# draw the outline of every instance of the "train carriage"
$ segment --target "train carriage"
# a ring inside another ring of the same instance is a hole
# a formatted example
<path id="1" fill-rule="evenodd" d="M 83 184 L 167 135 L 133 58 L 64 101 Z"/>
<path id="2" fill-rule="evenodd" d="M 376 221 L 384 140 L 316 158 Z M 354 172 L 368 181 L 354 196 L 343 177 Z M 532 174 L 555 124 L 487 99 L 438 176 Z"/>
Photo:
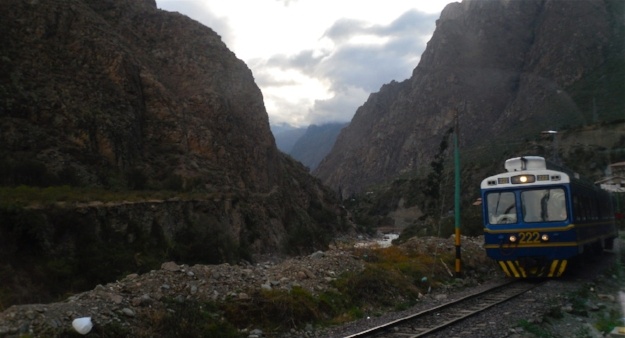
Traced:
<path id="1" fill-rule="evenodd" d="M 588 250 L 597 250 L 610 249 L 618 233 L 612 210 L 609 193 L 562 170 L 548 169 L 544 158 L 536 156 L 527 156 L 507 160 L 505 164 L 506 172 L 484 179 L 481 184 L 485 243 L 485 248 L 488 256 L 496 261 L 507 276 L 520 278 L 535 277 L 559 277 L 564 273 L 570 260 Z"/>

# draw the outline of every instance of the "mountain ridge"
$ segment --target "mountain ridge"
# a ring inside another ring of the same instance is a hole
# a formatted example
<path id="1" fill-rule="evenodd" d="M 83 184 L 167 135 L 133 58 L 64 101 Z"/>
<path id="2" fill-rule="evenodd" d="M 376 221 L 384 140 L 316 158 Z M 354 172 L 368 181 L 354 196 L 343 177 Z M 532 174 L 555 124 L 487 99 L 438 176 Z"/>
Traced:
<path id="1" fill-rule="evenodd" d="M 317 167 L 320 162 L 331 150 L 339 133 L 349 123 L 328 123 L 319 125 L 313 124 L 307 127 L 305 132 L 295 143 L 292 148 L 288 153 L 295 159 L 301 162 L 312 171 Z"/>

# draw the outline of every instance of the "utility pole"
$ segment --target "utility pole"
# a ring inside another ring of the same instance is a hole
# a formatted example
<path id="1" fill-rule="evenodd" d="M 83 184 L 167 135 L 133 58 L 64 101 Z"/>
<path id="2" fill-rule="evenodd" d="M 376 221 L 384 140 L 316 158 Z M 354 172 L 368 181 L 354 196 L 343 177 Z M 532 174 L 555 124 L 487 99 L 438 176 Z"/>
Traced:
<path id="1" fill-rule="evenodd" d="M 453 136 L 454 150 L 454 167 L 455 187 L 454 200 L 455 222 L 455 247 L 456 251 L 455 270 L 455 274 L 457 278 L 461 277 L 461 243 L 460 220 L 460 160 L 458 140 L 459 130 L 458 111 L 456 108 L 455 115 L 455 124 Z M 466 110 L 466 100 L 463 104 Z"/>
<path id="2" fill-rule="evenodd" d="M 548 135 L 552 135 L 552 161 L 556 164 L 560 165 L 560 163 L 558 155 L 558 140 L 557 136 L 558 132 L 554 130 L 550 130 L 546 131 L 542 131 L 541 134 Z"/>

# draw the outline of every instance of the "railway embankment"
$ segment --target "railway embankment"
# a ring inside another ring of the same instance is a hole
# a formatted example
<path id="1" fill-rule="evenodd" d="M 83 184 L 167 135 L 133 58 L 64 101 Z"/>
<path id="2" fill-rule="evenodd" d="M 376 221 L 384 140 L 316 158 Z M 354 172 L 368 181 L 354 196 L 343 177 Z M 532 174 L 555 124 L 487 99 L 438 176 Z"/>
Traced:
<path id="1" fill-rule="evenodd" d="M 269 256 L 266 261 L 254 264 L 250 263 L 190 266 L 169 261 L 158 269 L 142 274 L 132 274 L 112 283 L 96 286 L 93 290 L 73 295 L 59 302 L 46 304 L 29 304 L 12 306 L 0 313 L 0 337 L 51 337 L 75 334 L 71 324 L 74 319 L 90 317 L 93 325 L 89 337 L 125 337 L 171 336 L 175 332 L 198 336 L 247 337 L 325 337 L 334 335 L 323 329 L 331 326 L 342 332 L 342 324 L 354 322 L 361 318 L 379 318 L 388 312 L 397 312 L 417 304 L 426 304 L 431 301 L 441 303 L 455 289 L 478 285 L 497 271 L 494 264 L 488 262 L 482 249 L 483 238 L 464 238 L 467 275 L 461 280 L 450 277 L 449 267 L 453 267 L 454 240 L 450 238 L 415 238 L 400 246 L 383 247 L 379 246 L 356 247 L 357 239 L 336 240 L 329 250 L 317 252 L 307 256 L 284 259 Z M 383 238 L 372 238 L 373 243 Z"/>
<path id="2" fill-rule="evenodd" d="M 615 328 L 625 326 L 625 310 L 621 296 L 625 291 L 625 237 L 622 232 L 614 250 L 598 255 L 586 257 L 563 277 L 551 280 L 522 297 L 498 306 L 448 331 L 444 331 L 433 337 L 471 337 L 471 335 L 462 335 L 463 332 L 481 332 L 474 337 L 499 337 L 522 338 L 541 337 L 548 338 L 589 337 L 593 338 L 610 337 Z"/>
<path id="3" fill-rule="evenodd" d="M 75 318 L 91 317 L 93 327 L 88 337 L 165 336 L 178 332 L 228 337 L 343 337 L 376 325 L 459 298 L 502 281 L 503 273 L 485 256 L 482 237 L 463 238 L 463 278 L 452 277 L 454 245 L 453 238 L 413 238 L 400 246 L 355 248 L 356 240 L 336 241 L 330 250 L 288 259 L 271 258 L 256 264 L 187 265 L 169 262 L 146 274 L 132 274 L 113 283 L 97 286 L 91 291 L 72 295 L 57 303 L 16 305 L 0 313 L 0 337 L 49 337 L 78 335 L 70 325 Z M 620 296 L 625 290 L 624 244 L 622 235 L 615 251 L 589 258 L 564 278 L 552 280 L 513 301 L 498 306 L 431 337 L 605 337 L 608 329 L 622 323 L 623 313 Z M 409 275 L 417 289 L 407 288 L 391 283 Z M 288 323 L 277 330 L 269 329 L 271 323 Z M 417 261 L 407 259 L 419 256 Z"/>

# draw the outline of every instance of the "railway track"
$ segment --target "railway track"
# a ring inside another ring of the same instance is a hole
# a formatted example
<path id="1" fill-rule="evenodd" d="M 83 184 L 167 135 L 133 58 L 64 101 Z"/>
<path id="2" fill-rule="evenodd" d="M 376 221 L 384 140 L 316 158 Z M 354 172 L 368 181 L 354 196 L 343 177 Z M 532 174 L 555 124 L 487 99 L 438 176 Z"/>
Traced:
<path id="1" fill-rule="evenodd" d="M 345 338 L 367 337 L 386 338 L 398 338 L 423 337 L 451 326 L 456 323 L 496 305 L 505 302 L 526 292 L 538 286 L 543 283 L 521 281 L 514 280 L 494 287 L 430 309 L 372 328 L 362 332 L 347 336 Z"/>

